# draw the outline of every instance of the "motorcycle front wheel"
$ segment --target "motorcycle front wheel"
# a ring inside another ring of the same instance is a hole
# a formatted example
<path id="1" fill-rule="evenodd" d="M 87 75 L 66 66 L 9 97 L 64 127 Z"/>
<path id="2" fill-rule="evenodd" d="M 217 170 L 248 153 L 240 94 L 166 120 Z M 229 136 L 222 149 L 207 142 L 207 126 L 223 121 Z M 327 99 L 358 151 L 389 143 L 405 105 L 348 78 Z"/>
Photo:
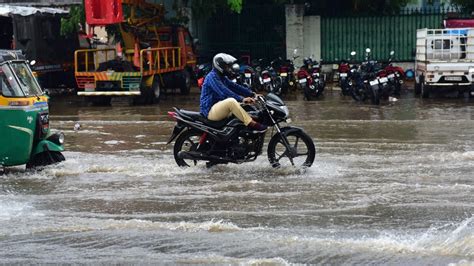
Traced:
<path id="1" fill-rule="evenodd" d="M 276 168 L 281 166 L 286 167 L 290 166 L 303 167 L 309 167 L 313 164 L 315 157 L 315 148 L 312 138 L 302 131 L 295 131 L 286 133 L 286 138 L 289 145 L 288 149 L 284 142 L 284 141 L 279 134 L 273 136 L 268 145 L 267 155 L 271 165 Z M 292 157 L 293 165 L 290 159 Z"/>

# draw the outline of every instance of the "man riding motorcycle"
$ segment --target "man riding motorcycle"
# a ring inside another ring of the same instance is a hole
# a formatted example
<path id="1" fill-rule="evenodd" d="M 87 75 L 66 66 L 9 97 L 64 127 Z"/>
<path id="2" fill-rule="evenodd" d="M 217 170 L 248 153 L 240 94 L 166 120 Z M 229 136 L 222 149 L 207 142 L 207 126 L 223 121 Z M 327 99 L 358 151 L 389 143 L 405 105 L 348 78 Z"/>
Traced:
<path id="1" fill-rule="evenodd" d="M 267 129 L 267 126 L 256 121 L 240 106 L 240 102 L 247 104 L 251 104 L 255 103 L 254 98 L 256 94 L 252 92 L 249 88 L 242 86 L 231 81 L 228 77 L 236 74 L 235 73 L 240 70 L 235 57 L 224 53 L 219 53 L 213 57 L 213 69 L 206 77 L 201 91 L 200 106 L 200 111 L 202 115 L 213 121 L 219 121 L 226 118 L 232 114 L 240 120 L 247 126 L 254 129 L 262 131 Z"/>

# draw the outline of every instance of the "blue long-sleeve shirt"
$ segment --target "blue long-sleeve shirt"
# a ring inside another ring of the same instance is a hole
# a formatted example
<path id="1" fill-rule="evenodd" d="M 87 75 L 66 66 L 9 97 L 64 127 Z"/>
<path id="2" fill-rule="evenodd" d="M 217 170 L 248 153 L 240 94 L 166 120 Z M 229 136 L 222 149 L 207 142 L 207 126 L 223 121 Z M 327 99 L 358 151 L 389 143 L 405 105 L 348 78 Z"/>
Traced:
<path id="1" fill-rule="evenodd" d="M 214 69 L 210 72 L 209 72 L 204 81 L 201 92 L 200 103 L 200 111 L 203 116 L 207 117 L 210 110 L 213 105 L 218 102 L 225 99 L 229 98 L 233 98 L 240 102 L 243 100 L 243 96 L 248 97 L 255 95 L 251 90 L 245 87 L 235 83 L 230 80 L 224 76 L 219 76 L 217 72 Z"/>

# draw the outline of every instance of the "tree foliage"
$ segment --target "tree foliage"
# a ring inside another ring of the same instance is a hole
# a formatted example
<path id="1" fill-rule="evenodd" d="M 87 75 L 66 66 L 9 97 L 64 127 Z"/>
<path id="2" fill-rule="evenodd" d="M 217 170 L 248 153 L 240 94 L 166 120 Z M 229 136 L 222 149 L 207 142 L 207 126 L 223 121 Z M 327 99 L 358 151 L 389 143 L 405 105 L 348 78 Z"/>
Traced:
<path id="1" fill-rule="evenodd" d="M 470 12 L 474 12 L 474 1 L 472 0 L 452 0 L 452 3 L 458 6 L 459 7 L 465 9 L 462 11 Z"/>
<path id="2" fill-rule="evenodd" d="M 61 35 L 65 36 L 67 35 L 74 34 L 77 32 L 79 25 L 84 25 L 85 21 L 85 17 L 84 6 L 82 5 L 78 5 L 76 6 L 72 6 L 69 13 L 68 17 L 64 18 L 61 19 Z"/>

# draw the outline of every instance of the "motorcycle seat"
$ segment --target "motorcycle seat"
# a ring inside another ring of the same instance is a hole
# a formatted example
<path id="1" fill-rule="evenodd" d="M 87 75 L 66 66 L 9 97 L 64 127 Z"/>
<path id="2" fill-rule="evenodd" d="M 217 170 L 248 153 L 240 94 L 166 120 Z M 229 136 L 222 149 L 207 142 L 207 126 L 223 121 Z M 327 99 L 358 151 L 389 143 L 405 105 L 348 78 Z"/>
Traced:
<path id="1" fill-rule="evenodd" d="M 189 118 L 190 120 L 195 121 L 199 121 L 211 127 L 216 128 L 221 128 L 228 124 L 228 122 L 233 118 L 231 117 L 218 121 L 213 121 L 206 118 L 199 112 L 183 110 L 184 109 L 175 110 L 178 112 L 182 115 Z"/>

